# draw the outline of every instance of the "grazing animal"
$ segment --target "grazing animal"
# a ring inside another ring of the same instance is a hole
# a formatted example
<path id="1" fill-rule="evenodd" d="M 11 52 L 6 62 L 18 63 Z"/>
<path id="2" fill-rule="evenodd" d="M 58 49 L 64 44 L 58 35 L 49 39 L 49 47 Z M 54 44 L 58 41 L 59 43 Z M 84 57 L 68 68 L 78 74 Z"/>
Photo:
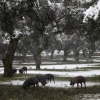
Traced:
<path id="1" fill-rule="evenodd" d="M 24 90 L 29 89 L 32 84 L 35 88 L 35 84 L 38 88 L 38 82 L 37 78 L 33 77 L 29 77 L 31 78 L 27 78 L 24 82 L 22 86 Z"/>
<path id="2" fill-rule="evenodd" d="M 45 76 L 38 74 L 34 77 L 37 78 L 40 83 L 41 81 L 42 86 L 45 86 L 47 84 Z"/>
<path id="3" fill-rule="evenodd" d="M 77 84 L 77 89 L 79 86 L 79 82 L 81 84 L 81 88 L 82 88 L 82 84 L 83 82 L 86 89 L 86 80 L 84 76 L 76 76 L 78 77 L 74 77 L 70 82 L 70 85 L 73 85 L 73 87 L 76 82 Z"/>
<path id="4" fill-rule="evenodd" d="M 17 73 L 17 69 L 12 69 L 13 74 Z"/>
<path id="5" fill-rule="evenodd" d="M 27 74 L 27 67 L 22 67 L 23 72 L 26 72 Z"/>
<path id="6" fill-rule="evenodd" d="M 53 80 L 55 84 L 54 75 L 50 74 L 46 74 L 44 75 L 46 79 L 46 80 L 51 82 L 51 80 Z"/>
<path id="7" fill-rule="evenodd" d="M 23 70 L 21 69 L 19 69 L 19 73 L 22 75 L 23 74 Z"/>

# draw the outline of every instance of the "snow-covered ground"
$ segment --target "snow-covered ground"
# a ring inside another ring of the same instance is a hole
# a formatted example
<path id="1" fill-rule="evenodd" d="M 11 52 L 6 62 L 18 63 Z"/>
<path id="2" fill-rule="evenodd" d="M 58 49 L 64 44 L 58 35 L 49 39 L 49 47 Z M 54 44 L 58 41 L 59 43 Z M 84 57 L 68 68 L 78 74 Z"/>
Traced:
<path id="1" fill-rule="evenodd" d="M 80 71 L 79 68 L 83 68 L 84 70 L 84 67 L 93 67 L 99 65 L 95 63 L 96 64 L 74 64 L 60 65 L 41 65 L 41 69 L 44 69 L 44 71 L 42 70 L 43 71 L 34 70 L 35 68 L 35 66 L 27 66 L 28 70 L 27 73 L 30 74 L 44 74 L 49 73 L 53 74 L 57 76 L 64 77 L 72 77 L 80 75 L 87 76 L 91 77 L 92 76 L 100 75 L 100 70 L 91 70 L 93 69 L 89 70 Z M 45 71 L 45 69 L 60 69 L 62 70 L 60 71 Z M 0 74 L 3 74 L 4 72 L 3 68 L 0 68 Z M 63 68 L 63 70 L 66 69 L 64 70 L 68 69 L 69 71 L 70 72 L 65 71 L 62 71 Z M 77 69 L 77 71 L 70 71 L 73 69 Z"/>
<path id="2" fill-rule="evenodd" d="M 45 74 L 50 73 L 55 75 L 59 77 L 72 77 L 80 75 L 92 77 L 93 76 L 100 75 L 100 70 L 96 70 L 86 71 L 75 71 L 71 72 L 70 70 L 70 72 L 58 71 L 38 71 L 34 70 L 36 71 L 32 70 L 34 71 L 31 70 L 26 72 L 29 74 Z"/>
<path id="3" fill-rule="evenodd" d="M 95 77 L 96 75 L 100 75 L 100 70 L 91 70 L 93 69 L 84 71 L 78 71 L 77 67 L 78 68 L 91 67 L 93 67 L 97 65 L 95 64 L 69 64 L 65 65 L 43 65 L 42 64 L 41 69 L 61 69 L 61 71 L 44 71 L 46 70 L 42 71 L 44 70 L 40 71 L 35 70 L 34 71 L 35 67 L 36 66 L 27 66 L 28 68 L 27 74 L 45 74 L 49 73 L 53 74 L 58 77 L 67 77 L 65 78 L 70 77 L 74 77 L 80 75 L 91 77 Z M 51 83 L 47 84 L 47 86 L 56 87 L 69 87 L 70 86 L 68 81 L 64 82 L 66 81 L 58 81 L 54 84 L 55 83 Z M 15 80 L 16 81 L 6 82 L 7 84 L 20 85 L 24 82 L 23 81 Z M 92 82 L 94 83 L 89 82 L 88 81 L 87 86 L 97 85 L 100 84 L 100 83 L 96 83 Z M 3 68 L 0 68 L 0 74 L 3 74 L 4 72 Z M 62 69 L 68 69 L 71 71 L 66 72 L 68 71 L 62 71 Z M 70 70 L 73 69 L 77 69 L 77 71 L 72 71 Z M 29 69 L 34 69 L 32 70 Z M 18 75 L 18 72 L 17 73 Z"/>
<path id="4" fill-rule="evenodd" d="M 28 69 L 34 69 L 32 70 L 28 70 L 28 72 L 26 73 L 31 74 L 45 74 L 49 73 L 53 74 L 57 76 L 64 77 L 71 77 L 79 75 L 89 76 L 92 77 L 90 76 L 100 75 L 100 70 L 94 70 L 80 71 L 71 71 L 73 69 L 77 69 L 78 70 L 80 68 L 89 67 L 93 67 L 99 64 L 94 63 L 96 64 L 69 64 L 65 65 L 67 64 L 63 65 L 41 65 L 41 69 L 61 69 L 61 71 L 44 71 L 46 70 L 42 71 L 39 71 L 33 70 L 37 67 L 33 66 L 27 66 Z M 63 71 L 62 72 L 62 68 L 64 70 L 65 69 L 66 71 L 66 69 L 70 70 L 69 72 Z M 3 73 L 3 69 L 2 71 L 0 73 Z"/>
<path id="5" fill-rule="evenodd" d="M 55 81 L 55 84 L 52 80 L 51 84 L 49 81 L 48 84 L 46 84 L 47 87 L 51 87 L 64 88 L 66 89 L 71 87 L 70 84 L 70 82 L 68 81 Z M 0 84 L 4 84 L 13 85 L 22 85 L 24 81 L 22 80 L 11 80 L 13 81 L 5 82 L 0 82 Z M 89 86 L 100 85 L 100 82 L 88 82 L 87 81 L 86 86 Z M 74 87 L 77 87 L 77 84 L 75 84 Z M 39 85 L 40 86 L 41 86 L 40 82 Z M 84 83 L 83 86 L 84 88 Z"/>
<path id="6" fill-rule="evenodd" d="M 57 65 L 41 65 L 41 69 L 73 69 L 80 68 L 89 67 L 93 67 L 99 64 L 95 63 L 93 64 L 71 64 Z M 29 66 L 28 68 L 31 69 L 35 69 L 37 67 L 33 66 Z"/>
<path id="7" fill-rule="evenodd" d="M 63 65 L 43 65 L 42 64 L 41 69 L 45 69 L 43 70 L 41 71 L 34 70 L 35 68 L 35 66 L 27 66 L 28 69 L 27 74 L 44 74 L 49 73 L 53 74 L 58 77 L 67 77 L 65 78 L 69 77 L 72 77 L 80 75 L 92 77 L 95 77 L 96 75 L 100 75 L 100 70 L 95 70 L 91 69 L 90 71 L 90 69 L 88 70 L 80 71 L 79 68 L 83 68 L 84 69 L 86 67 L 100 67 L 96 65 L 99 65 L 95 63 L 96 64 L 69 64 L 65 65 L 67 64 Z M 46 87 L 51 87 L 60 88 L 64 88 L 66 89 L 71 88 L 70 84 L 70 80 L 68 81 L 56 81 L 55 79 L 55 83 L 53 82 L 46 84 Z M 84 94 L 75 95 L 77 96 L 75 97 L 79 99 L 76 100 L 100 100 L 100 96 L 99 96 L 100 94 L 96 94 L 92 95 L 90 94 L 86 94 L 82 95 Z M 11 80 L 13 81 L 5 82 L 0 82 L 0 84 L 4 84 L 15 85 L 22 85 L 24 81 L 25 80 Z M 91 82 L 87 81 L 86 84 L 87 88 L 89 86 L 100 85 L 100 82 Z M 44 70 L 46 69 L 59 69 L 62 71 L 46 71 Z M 4 73 L 4 69 L 2 68 L 0 68 L 0 74 L 3 74 Z M 77 69 L 77 71 L 72 71 L 73 69 Z M 70 71 L 64 71 L 65 68 L 65 70 L 67 69 Z M 74 87 L 77 87 L 77 84 L 75 84 Z M 39 82 L 39 86 L 41 86 L 41 85 Z M 16 68 L 19 69 L 19 68 L 20 67 Z M 17 74 L 19 74 L 18 71 Z M 84 83 L 83 86 L 84 88 Z M 63 72 L 62 70 L 63 68 Z"/>

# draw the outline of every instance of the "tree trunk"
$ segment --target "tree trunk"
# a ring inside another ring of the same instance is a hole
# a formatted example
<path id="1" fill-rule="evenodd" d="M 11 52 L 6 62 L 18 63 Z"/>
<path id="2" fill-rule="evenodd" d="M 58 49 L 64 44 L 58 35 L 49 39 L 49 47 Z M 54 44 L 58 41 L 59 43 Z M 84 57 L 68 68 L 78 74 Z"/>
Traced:
<path id="1" fill-rule="evenodd" d="M 23 53 L 22 60 L 22 62 L 25 62 L 26 54 L 27 53 Z"/>
<path id="2" fill-rule="evenodd" d="M 89 49 L 89 58 L 91 58 L 92 54 L 92 53 Z"/>
<path id="3" fill-rule="evenodd" d="M 53 59 L 54 50 L 52 50 L 51 53 L 51 59 Z"/>
<path id="4" fill-rule="evenodd" d="M 75 62 L 78 63 L 79 63 L 79 50 L 76 50 L 75 55 Z"/>
<path id="5" fill-rule="evenodd" d="M 95 50 L 89 50 L 89 58 L 91 58 L 92 54 L 93 56 L 94 51 Z"/>
<path id="6" fill-rule="evenodd" d="M 89 57 L 90 59 L 96 49 L 95 46 L 95 42 L 93 40 L 92 42 L 89 48 L 88 47 L 89 51 Z"/>
<path id="7" fill-rule="evenodd" d="M 34 58 L 37 71 L 39 68 L 40 70 L 41 60 L 41 55 L 39 54 L 37 55 L 34 56 Z"/>
<path id="8" fill-rule="evenodd" d="M 34 58 L 36 66 L 36 69 L 40 69 L 41 61 L 41 53 L 45 48 L 46 46 L 47 48 L 48 42 L 48 35 L 46 35 L 45 37 L 44 35 L 43 41 L 43 45 L 42 43 L 41 47 L 35 47 L 38 49 L 34 50 Z"/>
<path id="9" fill-rule="evenodd" d="M 8 77 L 12 77 L 13 75 L 12 68 L 13 70 L 12 65 L 14 57 L 14 54 L 17 47 L 18 42 L 20 38 L 19 37 L 17 38 L 11 39 L 9 42 L 8 50 L 7 51 L 5 55 L 2 60 L 4 67 L 4 75 L 2 76 Z"/>
<path id="10" fill-rule="evenodd" d="M 75 49 L 75 62 L 78 63 L 79 63 L 79 53 L 80 49 L 79 46 L 80 48 L 79 41 L 79 35 L 76 40 Z"/>
<path id="11" fill-rule="evenodd" d="M 86 58 L 86 50 L 83 50 L 83 57 Z"/>
<path id="12" fill-rule="evenodd" d="M 66 57 L 67 59 L 68 52 L 66 48 L 64 48 L 64 53 L 63 62 L 66 62 Z"/>

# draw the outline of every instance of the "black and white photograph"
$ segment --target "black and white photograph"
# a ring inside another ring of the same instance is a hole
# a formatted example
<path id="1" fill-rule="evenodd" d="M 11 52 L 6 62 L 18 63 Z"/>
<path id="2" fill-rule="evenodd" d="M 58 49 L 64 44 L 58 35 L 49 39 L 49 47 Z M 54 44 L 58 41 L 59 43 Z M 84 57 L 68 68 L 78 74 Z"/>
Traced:
<path id="1" fill-rule="evenodd" d="M 100 100 L 100 0 L 0 0 L 0 100 Z"/>

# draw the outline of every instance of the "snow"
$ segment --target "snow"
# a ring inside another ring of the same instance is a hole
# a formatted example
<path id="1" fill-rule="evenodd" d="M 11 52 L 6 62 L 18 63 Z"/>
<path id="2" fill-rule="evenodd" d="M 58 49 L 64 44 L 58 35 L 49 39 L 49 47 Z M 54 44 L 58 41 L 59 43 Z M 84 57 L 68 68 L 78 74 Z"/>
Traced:
<path id="1" fill-rule="evenodd" d="M 57 71 L 38 71 L 34 70 L 36 71 L 31 70 L 26 72 L 29 74 L 45 74 L 50 73 L 55 75 L 59 77 L 72 77 L 80 75 L 91 77 L 98 75 L 100 75 L 100 70 L 96 70 L 86 71 L 75 71 L 71 72 Z"/>
<path id="2" fill-rule="evenodd" d="M 45 74 L 49 73 L 53 74 L 57 77 L 67 77 L 65 78 L 70 77 L 74 77 L 80 75 L 82 75 L 86 77 L 95 77 L 96 75 L 100 75 L 100 70 L 96 70 L 90 69 L 88 68 L 91 67 L 96 67 L 94 66 L 99 67 L 99 63 L 95 63 L 91 64 L 92 63 L 88 64 L 69 64 L 57 65 L 56 62 L 54 62 L 56 65 L 41 65 L 41 69 L 43 69 L 45 70 L 33 70 L 37 67 L 33 66 L 32 65 L 33 64 L 35 63 L 29 63 L 32 64 L 28 66 L 27 67 L 28 63 L 23 63 L 21 63 L 25 65 L 26 64 L 26 66 L 28 69 L 27 74 L 34 74 L 32 75 L 37 74 Z M 51 87 L 58 87 L 67 88 L 72 87 L 68 84 L 70 84 L 69 81 L 56 81 L 55 79 L 55 85 L 54 83 L 54 82 L 53 82 L 46 84 L 46 86 Z M 0 82 L 0 84 L 5 84 L 18 85 L 22 85 L 24 81 L 25 80 L 11 80 L 13 81 L 5 82 Z M 100 85 L 100 82 L 87 82 L 87 86 Z M 0 74 L 3 74 L 4 72 L 4 68 L 1 67 L 0 70 Z M 100 62 L 98 61 L 100 61 L 99 56 L 97 59 L 93 59 L 93 62 L 96 61 Z M 57 71 L 46 71 L 45 69 L 54 69 Z M 46 54 L 45 52 L 41 52 L 43 53 L 41 54 L 46 56 L 50 54 Z M 17 70 L 18 69 L 22 66 L 16 66 Z M 57 55 L 58 53 L 56 50 L 54 54 Z M 63 52 L 61 50 L 60 54 L 61 52 L 61 56 Z M 19 62 L 13 62 L 17 64 Z M 87 67 L 88 67 L 87 69 L 83 69 Z M 80 70 L 81 67 L 83 71 Z M 77 71 L 72 71 L 72 70 L 76 70 Z M 59 69 L 58 71 L 55 69 Z M 18 74 L 19 74 L 18 70 L 17 73 Z M 48 64 L 48 62 L 45 63 Z M 50 61 L 49 63 L 51 63 Z M 76 88 L 76 85 L 75 86 Z"/>
<path id="3" fill-rule="evenodd" d="M 88 67 L 93 67 L 97 65 L 95 64 L 66 64 L 68 65 L 64 64 L 66 65 L 41 65 L 41 69 L 44 69 L 44 71 L 42 70 L 43 71 L 38 70 L 40 71 L 36 70 L 34 70 L 35 68 L 35 66 L 27 66 L 28 70 L 27 73 L 30 74 L 43 74 L 50 73 L 60 77 L 72 77 L 80 75 L 82 75 L 90 77 L 98 75 L 100 75 L 100 70 L 91 70 L 93 69 L 89 70 L 88 69 L 88 68 L 85 70 L 84 68 Z M 61 71 L 45 71 L 45 69 L 60 69 L 62 70 Z M 4 72 L 3 68 L 0 68 L 0 74 L 3 74 Z M 80 68 L 83 68 L 84 69 L 84 71 L 80 71 L 79 67 Z M 76 69 L 78 71 L 71 71 L 71 70 L 75 69 L 74 70 Z M 63 70 L 67 70 L 66 69 L 70 71 L 62 71 Z M 17 69 L 19 69 L 18 67 Z"/>
<path id="4" fill-rule="evenodd" d="M 70 86 L 70 82 L 68 81 L 63 82 L 65 81 L 56 81 L 55 83 L 51 82 L 51 83 L 46 84 L 46 86 L 51 87 L 57 87 L 60 88 L 58 87 L 64 88 L 68 88 L 73 86 Z M 100 83 L 98 81 L 97 83 L 91 82 L 87 82 L 86 85 L 88 86 L 99 85 Z M 74 87 L 77 87 L 77 84 L 75 84 Z M 84 85 L 83 86 L 84 88 Z"/>
<path id="5" fill-rule="evenodd" d="M 65 89 L 72 87 L 71 85 L 70 87 L 70 82 L 68 81 L 55 81 L 55 83 L 53 82 L 50 83 L 50 81 L 47 85 L 46 83 L 46 87 L 50 87 L 61 88 L 67 88 Z M 0 84 L 4 84 L 13 85 L 17 86 L 15 85 L 22 85 L 24 81 L 17 80 L 13 80 L 9 82 L 0 82 Z M 87 81 L 86 86 L 90 86 L 99 85 L 100 83 L 98 82 L 88 82 Z M 75 84 L 74 87 L 77 87 L 77 84 Z M 39 82 L 39 86 L 43 86 L 40 84 Z M 84 88 L 84 85 L 83 86 Z"/>
<path id="6" fill-rule="evenodd" d="M 93 64 L 70 64 L 56 65 L 41 65 L 41 69 L 73 69 L 82 68 L 89 67 L 93 67 L 97 65 L 99 65 L 95 63 Z M 26 66 L 30 69 L 35 69 L 37 67 L 33 66 L 28 66 L 30 67 Z"/>

